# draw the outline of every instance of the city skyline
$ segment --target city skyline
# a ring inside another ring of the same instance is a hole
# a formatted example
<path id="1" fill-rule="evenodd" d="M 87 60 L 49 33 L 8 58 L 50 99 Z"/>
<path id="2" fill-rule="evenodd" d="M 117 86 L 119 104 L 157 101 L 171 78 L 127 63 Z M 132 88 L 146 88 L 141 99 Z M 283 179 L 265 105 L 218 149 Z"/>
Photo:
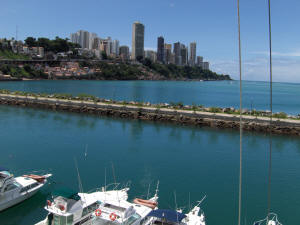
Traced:
<path id="1" fill-rule="evenodd" d="M 156 49 L 156 38 L 162 35 L 167 39 L 166 43 L 174 43 L 178 41 L 185 44 L 195 41 L 197 42 L 197 55 L 204 55 L 211 64 L 212 69 L 217 72 L 230 74 L 236 79 L 238 74 L 237 53 L 236 3 L 229 4 L 219 0 L 214 0 L 207 2 L 189 1 L 188 4 L 179 0 L 142 2 L 133 0 L 132 4 L 119 0 L 103 3 L 93 0 L 87 0 L 86 8 L 83 12 L 80 1 L 73 1 L 66 11 L 67 4 L 56 0 L 39 2 L 35 0 L 23 2 L 12 0 L 1 6 L 1 14 L 4 19 L 0 20 L 1 29 L 0 36 L 9 38 L 16 36 L 16 26 L 18 26 L 18 39 L 23 39 L 28 36 L 54 38 L 55 36 L 68 37 L 70 33 L 80 29 L 87 30 L 98 34 L 102 37 L 112 36 L 118 39 L 122 45 L 131 46 L 131 26 L 134 21 L 139 20 L 149 29 L 145 34 L 145 49 Z M 267 55 L 268 47 L 267 13 L 266 2 L 256 0 L 241 3 L 242 46 L 244 79 L 251 80 L 268 80 L 268 59 Z M 300 82 L 300 63 L 299 55 L 300 43 L 298 39 L 299 31 L 289 24 L 298 19 L 297 9 L 300 5 L 297 1 L 293 0 L 288 5 L 281 2 L 274 2 L 272 6 L 274 64 L 274 81 Z M 160 15 L 153 16 L 153 12 L 158 9 L 156 4 L 160 4 Z M 255 10 L 255 17 L 252 16 Z"/>
<path id="2" fill-rule="evenodd" d="M 132 41 L 131 46 L 124 46 L 124 44 L 120 50 L 120 43 L 118 39 L 113 40 L 111 37 L 103 38 L 99 37 L 98 34 L 83 30 L 78 31 L 70 34 L 70 41 L 81 46 L 81 53 L 90 54 L 94 55 L 97 59 L 102 59 L 103 51 L 108 56 L 112 58 L 120 58 L 123 60 L 128 60 L 139 61 L 143 58 L 151 59 L 151 61 L 166 64 L 175 64 L 181 66 L 189 65 L 190 66 L 197 66 L 209 70 L 209 62 L 203 62 L 203 57 L 204 56 L 197 56 L 196 47 L 197 43 L 192 41 L 189 45 L 185 45 L 179 42 L 173 43 L 173 54 L 172 51 L 172 44 L 165 43 L 163 35 L 157 38 L 157 49 L 144 49 L 145 27 L 141 22 L 135 21 L 132 25 Z M 195 60 L 200 57 L 202 60 Z"/>

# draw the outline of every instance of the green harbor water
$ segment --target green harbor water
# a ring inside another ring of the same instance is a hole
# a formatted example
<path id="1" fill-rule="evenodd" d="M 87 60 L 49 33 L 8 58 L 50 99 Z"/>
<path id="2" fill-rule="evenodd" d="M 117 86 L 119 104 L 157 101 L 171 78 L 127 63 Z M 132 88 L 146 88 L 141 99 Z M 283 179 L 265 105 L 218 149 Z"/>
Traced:
<path id="1" fill-rule="evenodd" d="M 140 197 L 146 197 L 150 183 L 150 196 L 154 193 L 156 182 L 160 180 L 159 195 L 159 207 L 175 209 L 174 192 L 176 192 L 177 205 L 186 211 L 189 207 L 189 194 L 191 204 L 194 204 L 206 194 L 207 198 L 201 205 L 205 213 L 208 225 L 232 225 L 237 223 L 239 156 L 239 133 L 231 130 L 216 130 L 208 128 L 185 127 L 173 125 L 122 119 L 115 119 L 76 114 L 56 112 L 9 106 L 0 106 L 0 154 L 0 165 L 8 168 L 17 176 L 33 170 L 44 170 L 53 173 L 53 178 L 48 185 L 30 199 L 18 205 L 0 213 L 0 225 L 31 225 L 41 220 L 46 216 L 46 212 L 43 208 L 47 198 L 54 189 L 64 185 L 78 190 L 78 184 L 74 158 L 77 159 L 84 190 L 85 191 L 104 185 L 105 169 L 107 173 L 107 182 L 113 182 L 112 164 L 113 163 L 117 181 L 123 184 L 131 182 L 129 198 Z M 300 139 L 296 137 L 282 136 L 273 136 L 271 203 L 271 210 L 278 213 L 280 221 L 286 225 L 299 225 L 300 191 Z M 266 135 L 254 133 L 244 133 L 243 145 L 244 149 L 243 199 L 242 218 L 243 224 L 251 225 L 254 221 L 265 217 L 267 212 L 267 185 L 268 175 L 269 139 Z"/>

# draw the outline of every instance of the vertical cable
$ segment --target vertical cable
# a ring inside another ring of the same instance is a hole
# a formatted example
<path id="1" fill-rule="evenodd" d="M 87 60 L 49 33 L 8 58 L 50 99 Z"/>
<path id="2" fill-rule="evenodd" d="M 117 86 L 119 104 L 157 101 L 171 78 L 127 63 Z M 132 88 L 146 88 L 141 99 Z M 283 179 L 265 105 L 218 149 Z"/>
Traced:
<path id="1" fill-rule="evenodd" d="M 269 217 L 271 202 L 271 185 L 272 165 L 272 125 L 273 111 L 273 107 L 272 105 L 273 101 L 272 96 L 273 92 L 272 81 L 272 42 L 271 23 L 271 0 L 268 0 L 268 8 L 269 28 L 269 56 L 270 64 L 269 62 L 270 69 L 269 67 L 270 77 L 270 119 L 269 138 L 269 167 L 268 186 L 268 210 L 267 212 Z"/>
<path id="2" fill-rule="evenodd" d="M 242 195 L 242 137 L 243 133 L 242 120 L 242 66 L 241 47 L 240 20 L 240 7 L 239 0 L 237 0 L 237 4 L 238 22 L 238 32 L 239 50 L 239 70 L 240 88 L 240 161 L 239 180 L 239 204 L 238 221 L 238 225 L 242 224 L 241 223 L 241 213 Z"/>

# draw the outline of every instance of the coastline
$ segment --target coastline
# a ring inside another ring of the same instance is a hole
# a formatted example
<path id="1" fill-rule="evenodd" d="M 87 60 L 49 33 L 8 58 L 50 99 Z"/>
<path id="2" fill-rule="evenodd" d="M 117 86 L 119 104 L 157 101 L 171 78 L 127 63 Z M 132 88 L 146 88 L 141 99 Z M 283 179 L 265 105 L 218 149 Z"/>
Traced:
<path id="1" fill-rule="evenodd" d="M 91 114 L 102 116 L 116 117 L 120 118 L 144 120 L 173 123 L 181 125 L 214 127 L 222 129 L 239 129 L 239 116 L 235 114 L 218 113 L 197 111 L 172 108 L 158 108 L 149 106 L 117 104 L 110 102 L 100 102 L 89 100 L 71 99 L 61 99 L 53 97 L 31 96 L 23 96 L 16 94 L 0 94 L 0 104 L 5 105 L 11 105 L 23 107 L 27 107 L 69 112 Z M 269 123 L 269 117 L 243 115 L 243 129 L 249 131 L 267 133 L 271 132 L 275 134 L 295 135 L 300 137 L 300 120 L 274 118 L 271 127 Z"/>

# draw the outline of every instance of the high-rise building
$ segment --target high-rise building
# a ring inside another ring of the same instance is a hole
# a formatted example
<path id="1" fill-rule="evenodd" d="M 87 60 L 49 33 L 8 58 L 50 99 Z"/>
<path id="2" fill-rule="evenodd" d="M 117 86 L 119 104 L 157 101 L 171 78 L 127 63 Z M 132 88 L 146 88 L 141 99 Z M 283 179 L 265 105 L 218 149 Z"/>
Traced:
<path id="1" fill-rule="evenodd" d="M 171 62 L 172 46 L 172 44 L 164 44 L 164 61 L 166 64 L 170 64 Z"/>
<path id="2" fill-rule="evenodd" d="M 181 59 L 181 65 L 187 65 L 188 63 L 188 51 L 187 47 L 183 44 L 182 43 L 180 47 Z"/>
<path id="3" fill-rule="evenodd" d="M 164 63 L 164 39 L 161 35 L 159 38 L 158 36 L 157 47 L 157 61 L 163 63 Z"/>
<path id="4" fill-rule="evenodd" d="M 119 49 L 119 54 L 122 60 L 129 60 L 130 56 L 129 58 L 130 55 L 129 54 L 129 47 L 127 46 L 120 46 Z"/>
<path id="5" fill-rule="evenodd" d="M 157 58 L 157 53 L 155 51 L 151 50 L 146 50 L 145 53 L 145 58 L 147 58 L 151 60 L 152 62 L 156 62 Z"/>
<path id="6" fill-rule="evenodd" d="M 203 62 L 203 69 L 205 70 L 209 70 L 209 62 Z"/>
<path id="7" fill-rule="evenodd" d="M 181 54 L 181 46 L 180 42 L 178 42 L 174 43 L 174 45 L 173 52 L 175 56 L 174 55 L 175 59 L 175 64 L 177 65 L 181 65 L 182 61 Z"/>
<path id="8" fill-rule="evenodd" d="M 94 41 L 95 38 L 97 38 L 97 34 L 95 33 L 89 33 L 88 31 L 80 30 L 79 31 L 70 35 L 71 41 L 71 42 L 79 44 L 81 47 L 82 48 L 89 49 L 93 49 Z"/>
<path id="9" fill-rule="evenodd" d="M 88 49 L 93 49 L 93 43 L 95 38 L 97 38 L 97 34 L 95 33 L 89 33 L 89 45 Z"/>
<path id="10" fill-rule="evenodd" d="M 90 39 L 90 33 L 87 31 L 83 31 L 83 35 L 82 36 L 80 35 L 82 39 L 81 42 L 82 40 L 82 48 L 84 48 L 89 49 L 90 45 L 89 47 Z"/>
<path id="11" fill-rule="evenodd" d="M 189 62 L 191 66 L 194 66 L 196 61 L 196 42 L 192 42 L 191 44 L 190 42 L 190 55 Z"/>
<path id="12" fill-rule="evenodd" d="M 135 22 L 133 23 L 132 32 L 132 60 L 136 60 L 139 57 L 144 57 L 144 33 L 145 29 L 144 25 L 139 22 Z"/>
<path id="13" fill-rule="evenodd" d="M 114 40 L 112 43 L 112 53 L 114 56 L 118 56 L 119 54 L 119 41 L 118 40 Z"/>
<path id="14" fill-rule="evenodd" d="M 81 47 L 82 48 L 89 48 L 89 32 L 82 30 L 79 31 L 75 33 L 70 34 L 71 42 L 79 44 Z"/>
<path id="15" fill-rule="evenodd" d="M 203 57 L 201 56 L 197 56 L 197 65 L 198 67 L 202 67 L 203 69 Z"/>
<path id="16" fill-rule="evenodd" d="M 93 39 L 92 45 L 92 49 L 99 50 L 100 50 L 101 39 L 98 37 L 97 37 Z"/>
<path id="17" fill-rule="evenodd" d="M 112 53 L 112 41 L 110 37 L 106 38 L 108 39 L 101 39 L 100 48 L 101 51 L 106 53 L 107 56 L 110 56 Z"/>
<path id="18" fill-rule="evenodd" d="M 71 33 L 70 38 L 71 42 L 74 43 L 81 44 L 79 43 L 80 33 L 78 32 L 74 33 Z"/>

